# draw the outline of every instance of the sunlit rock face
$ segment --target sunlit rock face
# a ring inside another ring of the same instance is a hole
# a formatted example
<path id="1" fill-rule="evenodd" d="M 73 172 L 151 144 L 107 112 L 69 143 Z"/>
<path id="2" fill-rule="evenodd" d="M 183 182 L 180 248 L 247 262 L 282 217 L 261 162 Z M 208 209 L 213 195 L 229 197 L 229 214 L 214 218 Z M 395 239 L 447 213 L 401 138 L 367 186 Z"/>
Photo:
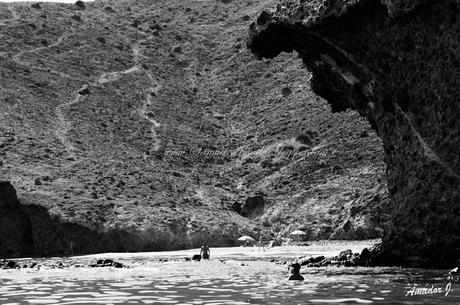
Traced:
<path id="1" fill-rule="evenodd" d="M 288 52 L 297 51 L 313 74 L 312 87 L 317 94 L 327 99 L 334 111 L 342 111 L 348 108 L 354 109 L 367 118 L 382 139 L 384 145 L 388 184 L 393 206 L 390 225 L 386 231 L 382 246 L 373 252 L 373 263 L 378 264 L 393 264 L 410 266 L 446 267 L 459 263 L 460 253 L 460 1 L 412 1 L 370 0 L 316 1 L 280 1 L 278 6 L 270 12 L 262 12 L 257 20 L 250 27 L 249 48 L 259 57 L 273 58 L 283 51 Z"/>

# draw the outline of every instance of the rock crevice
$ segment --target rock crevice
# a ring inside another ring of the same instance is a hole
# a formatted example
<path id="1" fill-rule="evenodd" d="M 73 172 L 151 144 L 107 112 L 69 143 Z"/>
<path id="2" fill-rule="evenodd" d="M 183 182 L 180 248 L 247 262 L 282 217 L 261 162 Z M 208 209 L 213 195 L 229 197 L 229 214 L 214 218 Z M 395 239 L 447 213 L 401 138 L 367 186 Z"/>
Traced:
<path id="1" fill-rule="evenodd" d="M 387 167 L 387 178 L 393 207 L 390 225 L 379 250 L 374 252 L 374 263 L 413 266 L 446 267 L 456 263 L 460 255 L 460 105 L 460 5 L 459 1 L 419 1 L 373 0 L 335 1 L 318 0 L 314 1 L 283 1 L 271 12 L 262 12 L 257 21 L 251 24 L 248 46 L 258 57 L 272 58 L 283 52 L 297 52 L 313 75 L 311 82 L 312 89 L 330 103 L 332 111 L 342 111 L 348 108 L 354 109 L 366 118 L 382 139 Z"/>

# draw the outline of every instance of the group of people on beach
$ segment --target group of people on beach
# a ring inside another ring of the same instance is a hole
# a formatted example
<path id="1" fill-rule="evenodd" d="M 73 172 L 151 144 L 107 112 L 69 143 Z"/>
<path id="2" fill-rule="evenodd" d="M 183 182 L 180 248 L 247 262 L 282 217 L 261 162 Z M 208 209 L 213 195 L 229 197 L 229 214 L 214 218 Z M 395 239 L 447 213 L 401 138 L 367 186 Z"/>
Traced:
<path id="1" fill-rule="evenodd" d="M 290 265 L 290 269 L 291 275 L 290 274 L 289 280 L 304 280 L 304 277 L 300 274 L 300 270 L 301 266 L 299 263 L 295 263 Z M 208 244 L 204 243 L 200 250 L 200 254 L 201 258 L 209 260 L 210 256 L 210 248 L 206 245 Z M 259 246 L 260 248 L 260 244 L 259 242 Z M 263 244 L 262 247 L 263 249 Z"/>

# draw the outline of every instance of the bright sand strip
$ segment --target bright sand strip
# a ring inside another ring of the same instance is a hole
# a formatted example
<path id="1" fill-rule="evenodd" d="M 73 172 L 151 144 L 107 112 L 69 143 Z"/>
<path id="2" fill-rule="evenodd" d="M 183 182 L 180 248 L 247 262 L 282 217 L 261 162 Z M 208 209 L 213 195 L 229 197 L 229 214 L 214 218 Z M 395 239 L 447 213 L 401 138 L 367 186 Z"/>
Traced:
<path id="1" fill-rule="evenodd" d="M 350 249 L 354 252 L 360 253 L 362 249 L 371 247 L 381 241 L 378 239 L 373 240 L 355 241 L 309 241 L 309 246 L 289 246 L 265 248 L 265 252 L 256 246 L 252 247 L 223 247 L 215 248 L 211 247 L 211 258 L 218 259 L 261 259 L 284 258 L 290 258 L 310 256 L 324 256 L 329 257 L 337 255 L 342 251 Z M 162 258 L 169 259 L 173 259 L 189 257 L 190 258 L 194 255 L 200 253 L 200 248 L 195 249 L 172 251 L 150 252 L 122 253 L 104 253 L 84 256 L 80 256 L 81 259 L 87 259 L 91 258 L 96 259 L 108 258 L 125 260 L 154 259 L 158 259 Z"/>

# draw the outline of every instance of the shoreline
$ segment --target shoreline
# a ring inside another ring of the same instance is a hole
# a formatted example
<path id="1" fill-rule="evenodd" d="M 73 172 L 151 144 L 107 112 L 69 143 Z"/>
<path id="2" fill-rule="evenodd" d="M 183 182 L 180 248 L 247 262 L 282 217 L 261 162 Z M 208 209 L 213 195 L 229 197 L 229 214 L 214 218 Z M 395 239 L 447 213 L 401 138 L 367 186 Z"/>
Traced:
<path id="1" fill-rule="evenodd" d="M 268 248 L 265 247 L 265 251 L 256 246 L 248 247 L 211 247 L 211 259 L 226 260 L 286 260 L 300 258 L 319 256 L 331 257 L 338 254 L 342 251 L 350 249 L 354 253 L 359 253 L 365 248 L 369 248 L 382 240 L 374 239 L 372 240 L 351 241 L 345 240 L 332 240 L 309 241 L 309 246 L 279 246 Z M 20 264 L 29 264 L 33 262 L 44 266 L 49 264 L 56 265 L 60 263 L 73 266 L 86 265 L 98 260 L 109 259 L 121 262 L 126 265 L 135 264 L 141 262 L 149 262 L 191 259 L 193 255 L 200 254 L 200 248 L 193 249 L 168 251 L 148 252 L 129 252 L 125 253 L 115 252 L 70 256 L 33 257 L 13 258 L 7 258 L 6 261 L 14 261 Z"/>
<path id="2" fill-rule="evenodd" d="M 210 247 L 211 251 L 211 258 L 216 258 L 220 259 L 229 258 L 258 258 L 262 259 L 281 258 L 289 258 L 311 256 L 317 256 L 322 255 L 327 257 L 337 255 L 344 250 L 350 249 L 354 252 L 361 252 L 365 247 L 369 248 L 381 241 L 380 239 L 374 239 L 372 240 L 351 241 L 345 240 L 330 240 L 308 241 L 309 246 L 277 246 L 269 248 L 265 247 L 265 252 L 257 246 L 246 247 L 242 246 L 238 247 Z M 164 257 L 176 258 L 191 257 L 196 254 L 200 254 L 200 248 L 169 251 L 145 252 L 121 253 L 103 253 L 77 256 L 81 258 L 90 258 L 99 259 L 109 257 L 117 259 L 135 259 L 166 258 Z"/>

